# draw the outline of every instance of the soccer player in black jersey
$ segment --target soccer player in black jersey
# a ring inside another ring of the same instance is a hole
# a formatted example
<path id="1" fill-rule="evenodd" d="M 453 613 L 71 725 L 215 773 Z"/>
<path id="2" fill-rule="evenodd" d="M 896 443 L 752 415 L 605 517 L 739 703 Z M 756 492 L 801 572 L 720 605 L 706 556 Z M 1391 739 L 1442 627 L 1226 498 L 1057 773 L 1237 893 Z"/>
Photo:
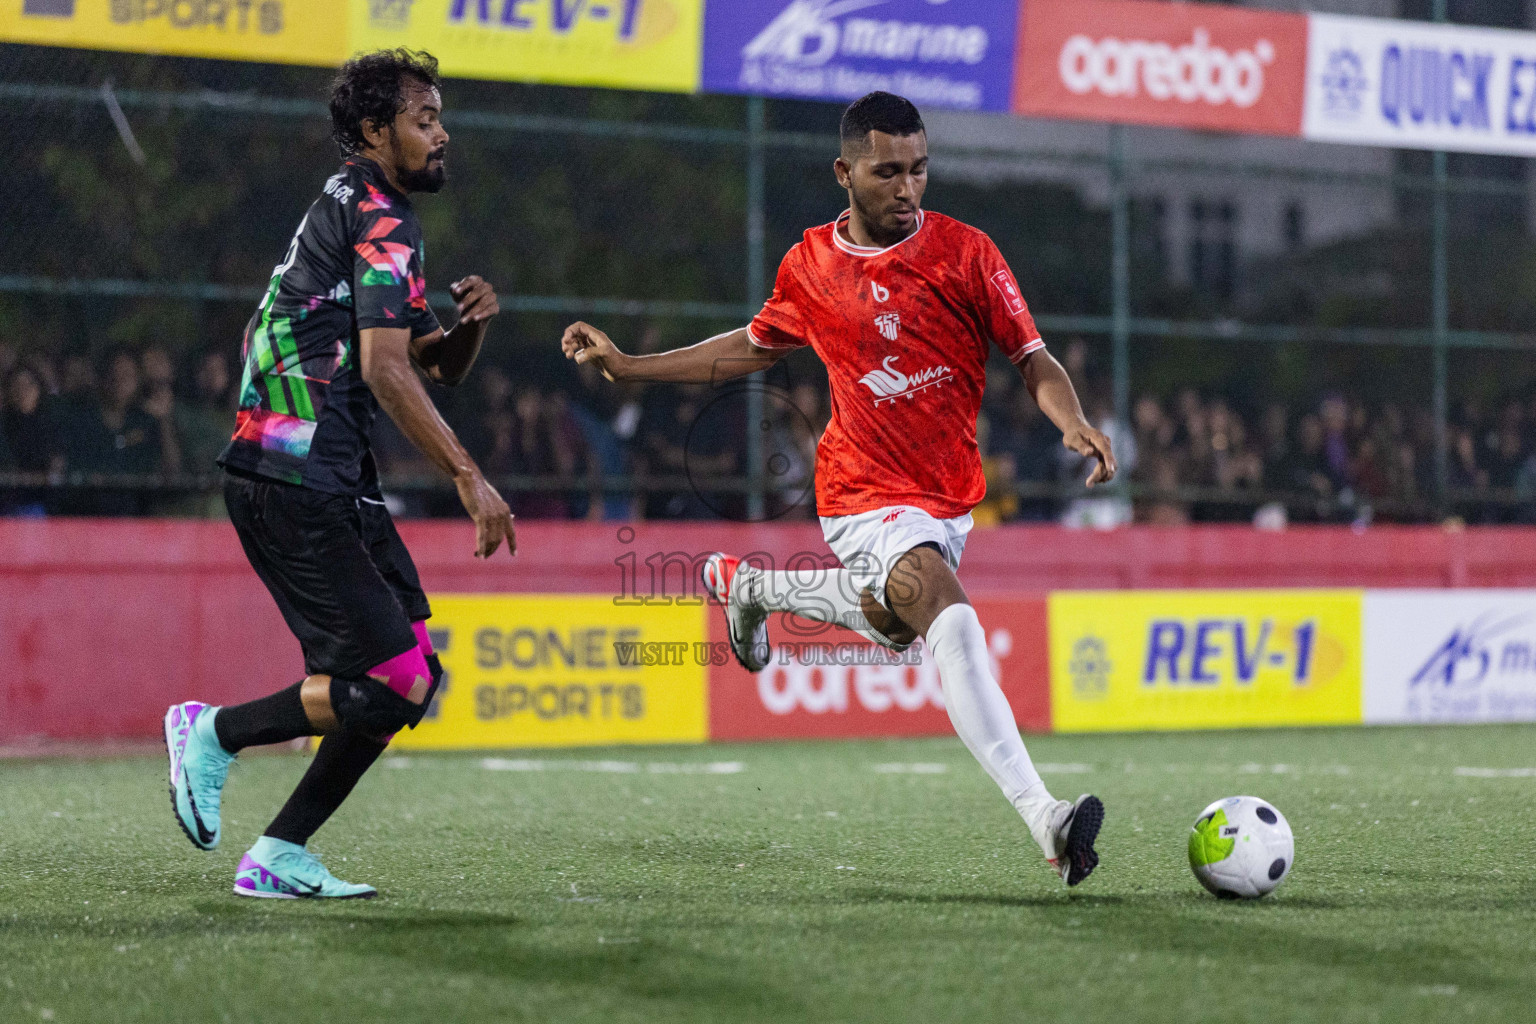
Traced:
<path id="1" fill-rule="evenodd" d="M 220 842 L 220 799 L 229 766 L 241 748 L 313 735 L 326 736 L 293 795 L 238 865 L 234 893 L 265 898 L 373 897 L 375 888 L 337 880 L 305 846 L 344 799 L 397 730 L 418 724 L 442 674 L 423 622 L 431 615 L 414 566 L 381 499 L 368 435 L 381 405 L 409 439 L 452 479 L 476 529 L 476 556 L 488 559 L 503 542 L 515 553 L 512 515 L 434 408 L 421 378 L 454 385 L 466 378 L 499 306 L 493 287 L 476 275 L 451 285 L 459 322 L 445 332 L 426 302 L 422 234 L 408 194 L 439 191 L 447 179 L 437 62 L 428 54 L 399 49 L 357 56 L 341 67 L 330 96 L 333 135 L 346 161 L 305 215 L 244 334 L 240 405 L 233 438 L 221 457 L 228 510 L 250 562 L 272 594 L 304 653 L 306 678 L 268 697 L 226 708 L 191 701 L 170 707 L 164 721 L 176 820 L 196 847 L 212 851 Z"/>

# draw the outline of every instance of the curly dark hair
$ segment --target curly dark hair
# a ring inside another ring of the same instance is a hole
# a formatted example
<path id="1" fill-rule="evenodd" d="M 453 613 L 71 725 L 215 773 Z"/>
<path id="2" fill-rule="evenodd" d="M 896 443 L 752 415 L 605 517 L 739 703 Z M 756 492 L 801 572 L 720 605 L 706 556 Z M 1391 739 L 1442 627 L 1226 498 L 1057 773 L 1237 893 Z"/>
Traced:
<path id="1" fill-rule="evenodd" d="M 361 126 L 365 120 L 389 124 L 404 107 L 403 93 L 405 78 L 410 77 L 434 88 L 439 88 L 438 60 L 429 53 L 402 48 L 375 51 L 355 56 L 342 65 L 333 81 L 329 106 L 332 120 L 332 136 L 343 156 L 354 155 L 366 146 Z"/>

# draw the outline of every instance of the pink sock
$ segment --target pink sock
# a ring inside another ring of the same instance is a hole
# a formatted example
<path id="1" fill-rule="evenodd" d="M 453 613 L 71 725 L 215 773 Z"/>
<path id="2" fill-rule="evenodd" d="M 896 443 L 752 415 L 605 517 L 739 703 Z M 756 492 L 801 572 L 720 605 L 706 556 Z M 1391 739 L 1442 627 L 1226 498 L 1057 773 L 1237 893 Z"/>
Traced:
<path id="1" fill-rule="evenodd" d="M 435 652 L 424 620 L 411 623 L 418 642 L 418 646 L 424 657 L 429 656 Z"/>

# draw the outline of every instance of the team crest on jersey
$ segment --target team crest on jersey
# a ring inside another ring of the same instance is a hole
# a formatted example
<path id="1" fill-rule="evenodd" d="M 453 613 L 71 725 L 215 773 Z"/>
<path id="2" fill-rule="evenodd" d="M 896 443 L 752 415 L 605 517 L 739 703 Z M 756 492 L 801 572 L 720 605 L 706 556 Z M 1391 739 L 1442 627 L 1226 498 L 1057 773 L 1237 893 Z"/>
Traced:
<path id="1" fill-rule="evenodd" d="M 909 398 L 921 391 L 940 385 L 953 378 L 954 371 L 946 365 L 933 366 L 909 375 L 897 369 L 894 364 L 901 358 L 894 355 L 885 358 L 881 368 L 870 371 L 860 378 L 860 382 L 871 390 L 875 397 L 874 403 L 877 408 L 883 403 L 893 402 L 898 398 L 905 397 Z"/>
<path id="2" fill-rule="evenodd" d="M 897 340 L 900 322 L 899 313 L 885 313 L 876 316 L 874 322 L 882 337 L 890 341 Z"/>

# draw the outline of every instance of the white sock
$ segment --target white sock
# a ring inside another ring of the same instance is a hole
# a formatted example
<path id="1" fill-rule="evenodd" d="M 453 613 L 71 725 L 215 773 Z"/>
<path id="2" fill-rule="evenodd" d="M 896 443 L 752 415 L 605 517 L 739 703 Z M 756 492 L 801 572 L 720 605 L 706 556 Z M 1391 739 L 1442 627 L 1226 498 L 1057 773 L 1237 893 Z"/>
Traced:
<path id="1" fill-rule="evenodd" d="M 748 596 L 752 604 L 771 611 L 789 612 L 804 618 L 827 623 L 857 632 L 873 642 L 898 651 L 905 650 L 908 645 L 898 645 L 873 628 L 863 613 L 861 593 L 850 570 L 821 567 L 783 571 L 761 570 L 743 563 L 737 573 L 748 585 Z"/>
<path id="2" fill-rule="evenodd" d="M 924 638 L 938 668 L 948 713 L 957 734 L 1035 832 L 1044 811 L 1055 803 L 1031 761 L 1006 698 L 992 674 L 985 633 L 972 606 L 961 603 L 946 607 L 935 619 Z"/>

